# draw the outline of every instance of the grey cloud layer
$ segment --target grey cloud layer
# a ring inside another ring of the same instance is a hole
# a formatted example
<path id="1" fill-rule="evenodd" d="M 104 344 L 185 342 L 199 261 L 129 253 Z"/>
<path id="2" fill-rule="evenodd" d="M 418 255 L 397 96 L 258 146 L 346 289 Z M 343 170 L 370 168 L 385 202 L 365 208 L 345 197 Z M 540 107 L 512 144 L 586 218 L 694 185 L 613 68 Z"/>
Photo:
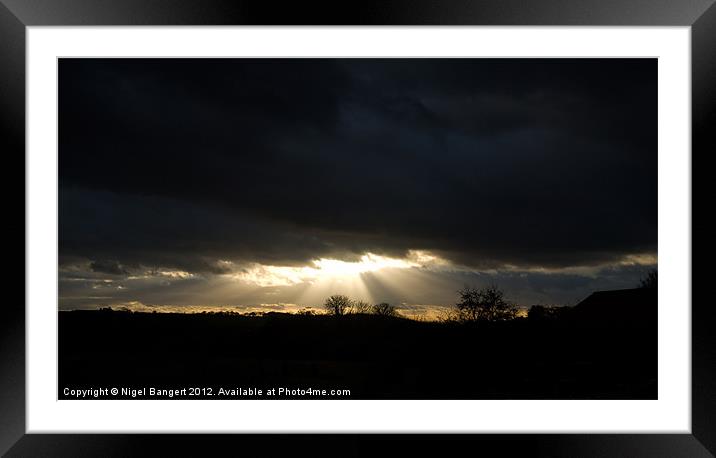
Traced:
<path id="1" fill-rule="evenodd" d="M 477 286 L 497 284 L 506 291 L 509 299 L 523 306 L 536 304 L 573 305 L 594 291 L 635 287 L 648 268 L 644 266 L 601 267 L 589 275 L 569 273 L 540 273 L 519 271 L 509 272 L 474 272 L 462 270 L 450 270 L 411 268 L 403 272 L 380 271 L 362 274 L 359 279 L 366 286 L 371 296 L 361 296 L 356 299 L 395 304 L 409 313 L 417 307 L 448 307 L 456 302 L 458 290 L 466 285 Z M 74 272 L 60 271 L 60 307 L 64 309 L 93 308 L 104 306 L 120 306 L 134 301 L 154 307 L 226 306 L 252 310 L 257 307 L 269 310 L 280 304 L 293 304 L 297 307 L 320 307 L 327 294 L 350 294 L 345 285 L 337 284 L 327 290 L 314 295 L 306 294 L 313 286 L 305 284 L 261 287 L 226 277 L 208 274 L 182 278 L 175 278 L 159 275 L 128 276 L 111 278 Z"/>

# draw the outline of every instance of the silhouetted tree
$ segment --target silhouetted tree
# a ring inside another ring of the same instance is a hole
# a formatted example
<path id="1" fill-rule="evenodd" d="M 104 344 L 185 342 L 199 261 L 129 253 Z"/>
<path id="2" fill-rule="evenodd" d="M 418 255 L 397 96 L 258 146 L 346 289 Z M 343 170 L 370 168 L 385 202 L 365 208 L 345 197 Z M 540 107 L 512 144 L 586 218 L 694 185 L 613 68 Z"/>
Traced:
<path id="1" fill-rule="evenodd" d="M 397 316 L 397 311 L 394 307 L 387 303 L 380 303 L 372 306 L 372 313 L 376 315 L 387 316 Z"/>
<path id="2" fill-rule="evenodd" d="M 539 305 L 532 305 L 528 311 L 527 318 L 531 321 L 540 321 L 553 320 L 558 318 L 564 313 L 564 308 L 560 307 L 549 306 Z"/>
<path id="3" fill-rule="evenodd" d="M 371 305 L 364 301 L 359 301 L 361 300 L 357 301 L 354 301 L 352 305 L 352 312 L 358 314 L 362 314 L 369 313 L 371 310 Z"/>
<path id="4" fill-rule="evenodd" d="M 517 311 L 516 307 L 504 299 L 504 292 L 494 285 L 481 288 L 466 287 L 459 291 L 460 300 L 456 305 L 458 312 L 459 319 L 462 321 L 469 321 L 473 322 L 482 321 L 500 321 L 512 319 L 516 317 Z"/>
<path id="5" fill-rule="evenodd" d="M 438 313 L 437 320 L 442 323 L 453 323 L 461 321 L 460 316 L 459 310 L 450 308 L 445 308 Z"/>
<path id="6" fill-rule="evenodd" d="M 657 270 L 653 269 L 648 272 L 640 281 L 639 288 L 657 288 L 658 284 L 658 277 Z"/>
<path id="7" fill-rule="evenodd" d="M 352 302 L 350 298 L 344 295 L 332 295 L 325 301 L 324 306 L 328 314 L 338 316 L 343 315 L 349 312 L 352 306 Z"/>

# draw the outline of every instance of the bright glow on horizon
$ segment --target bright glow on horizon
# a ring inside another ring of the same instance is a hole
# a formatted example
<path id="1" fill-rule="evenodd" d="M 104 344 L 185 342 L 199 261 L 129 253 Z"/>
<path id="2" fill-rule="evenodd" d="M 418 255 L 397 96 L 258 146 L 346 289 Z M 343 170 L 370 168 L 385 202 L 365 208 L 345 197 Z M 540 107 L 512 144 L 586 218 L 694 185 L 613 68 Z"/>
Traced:
<path id="1" fill-rule="evenodd" d="M 306 309 L 322 312 L 325 299 L 334 294 L 344 294 L 352 299 L 372 304 L 387 302 L 397 307 L 403 316 L 430 320 L 440 318 L 455 302 L 458 289 L 467 284 L 482 285 L 496 280 L 511 299 L 523 305 L 538 304 L 573 305 L 595 290 L 626 288 L 636 285 L 637 277 L 630 283 L 607 281 L 614 269 L 637 266 L 656 267 L 657 253 L 633 253 L 603 265 L 553 268 L 538 266 L 505 265 L 489 269 L 480 269 L 454 263 L 429 251 L 409 250 L 403 256 L 393 257 L 367 252 L 348 260 L 329 257 L 316 258 L 298 266 L 275 265 L 218 259 L 211 263 L 217 269 L 212 272 L 191 272 L 172 267 L 126 266 L 118 264 L 119 272 L 96 272 L 88 259 L 60 268 L 62 294 L 60 300 L 60 309 L 91 309 L 110 306 L 138 311 L 213 312 L 219 311 L 242 312 L 278 311 L 291 313 Z M 570 275 L 579 277 L 585 286 L 576 294 L 552 289 L 550 275 L 557 279 Z M 534 281 L 538 286 L 547 282 L 547 288 L 534 293 Z M 631 269 L 633 276 L 640 271 Z"/>

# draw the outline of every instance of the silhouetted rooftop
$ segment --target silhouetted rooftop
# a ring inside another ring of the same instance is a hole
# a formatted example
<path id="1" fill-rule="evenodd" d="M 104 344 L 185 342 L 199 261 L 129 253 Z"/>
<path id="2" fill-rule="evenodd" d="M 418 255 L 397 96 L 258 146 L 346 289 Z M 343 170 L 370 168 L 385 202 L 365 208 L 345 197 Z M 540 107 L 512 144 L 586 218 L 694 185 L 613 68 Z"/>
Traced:
<path id="1" fill-rule="evenodd" d="M 594 292 L 574 307 L 575 317 L 580 320 L 588 320 L 593 322 L 620 321 L 631 323 L 656 320 L 657 314 L 657 288 L 636 288 L 629 289 Z"/>

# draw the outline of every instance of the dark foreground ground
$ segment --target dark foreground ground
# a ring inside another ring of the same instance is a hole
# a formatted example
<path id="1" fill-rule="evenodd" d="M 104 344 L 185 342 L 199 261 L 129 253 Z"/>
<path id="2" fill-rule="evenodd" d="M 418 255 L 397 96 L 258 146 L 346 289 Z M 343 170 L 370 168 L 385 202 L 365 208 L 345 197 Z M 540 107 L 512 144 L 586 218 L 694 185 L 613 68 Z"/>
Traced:
<path id="1" fill-rule="evenodd" d="M 177 398 L 196 398 L 191 391 L 205 398 L 224 399 L 218 389 L 254 388 L 263 390 L 260 398 L 317 398 L 308 394 L 271 396 L 269 389 L 327 389 L 329 394 L 318 398 L 331 398 L 330 390 L 349 389 L 351 399 L 656 399 L 657 395 L 657 340 L 656 319 L 628 323 L 616 317 L 596 321 L 565 318 L 538 321 L 525 319 L 479 326 L 424 322 L 364 315 L 338 317 L 274 314 L 258 317 L 232 315 L 140 313 L 87 311 L 59 312 L 59 399 L 73 398 L 64 389 L 119 388 L 146 388 L 137 398 L 158 398 L 148 395 L 149 388 L 189 389 Z M 258 397 L 235 393 L 227 398 Z M 111 392 L 100 397 L 112 398 Z"/>

